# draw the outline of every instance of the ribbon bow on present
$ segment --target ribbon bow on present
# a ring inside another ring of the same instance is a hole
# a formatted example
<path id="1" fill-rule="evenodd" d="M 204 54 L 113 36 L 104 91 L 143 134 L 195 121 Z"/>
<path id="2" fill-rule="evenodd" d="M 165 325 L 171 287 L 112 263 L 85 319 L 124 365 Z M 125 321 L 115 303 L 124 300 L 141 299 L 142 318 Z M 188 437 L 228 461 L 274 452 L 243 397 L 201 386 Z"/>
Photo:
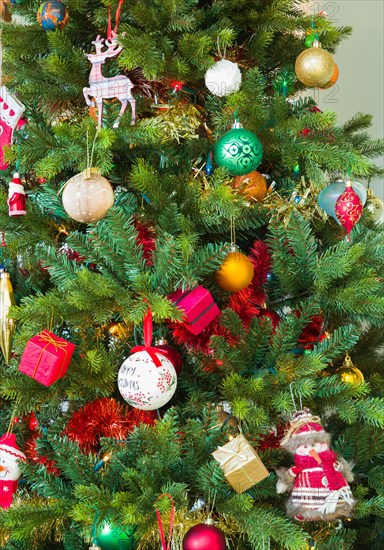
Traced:
<path id="1" fill-rule="evenodd" d="M 44 354 L 44 353 L 50 345 L 54 346 L 56 353 L 60 349 L 64 351 L 64 355 L 60 369 L 59 377 L 60 377 L 62 370 L 67 358 L 67 351 L 68 341 L 57 341 L 52 333 L 47 330 L 45 330 L 39 334 L 39 340 L 47 343 L 42 349 L 40 354 L 32 376 L 34 377 L 37 372 Z"/>
<path id="2" fill-rule="evenodd" d="M 152 346 L 152 338 L 153 330 L 152 317 L 152 313 L 149 308 L 144 320 L 143 330 L 144 334 L 144 346 L 136 346 L 131 349 L 131 353 L 142 351 L 146 351 L 151 358 L 156 367 L 161 367 L 162 364 L 157 354 L 160 354 L 165 356 L 169 355 L 167 350 L 157 348 Z"/>
<path id="3" fill-rule="evenodd" d="M 247 448 L 241 450 L 244 452 L 240 452 L 240 448 L 243 446 L 245 438 L 240 435 L 224 446 L 218 447 L 216 452 L 225 453 L 227 456 L 220 458 L 216 458 L 222 468 L 225 465 L 234 458 L 246 463 L 251 457 L 247 452 Z M 236 446 L 233 449 L 233 444 Z"/>
<path id="4" fill-rule="evenodd" d="M 47 349 L 48 345 L 53 345 L 55 348 L 55 352 L 59 349 L 63 349 L 64 351 L 67 346 L 68 346 L 68 342 L 66 341 L 57 341 L 48 330 L 44 330 L 43 332 L 39 334 L 39 339 L 43 341 L 47 342 L 47 346 L 43 349 Z"/>

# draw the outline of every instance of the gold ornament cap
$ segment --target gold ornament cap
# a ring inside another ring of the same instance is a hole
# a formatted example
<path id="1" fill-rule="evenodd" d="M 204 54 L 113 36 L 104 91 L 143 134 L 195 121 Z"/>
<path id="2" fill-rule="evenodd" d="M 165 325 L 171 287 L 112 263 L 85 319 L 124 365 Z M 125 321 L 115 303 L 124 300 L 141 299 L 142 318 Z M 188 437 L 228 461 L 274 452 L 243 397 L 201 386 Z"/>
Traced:
<path id="1" fill-rule="evenodd" d="M 155 341 L 155 346 L 159 346 L 168 345 L 168 340 L 164 338 L 160 338 Z"/>
<path id="2" fill-rule="evenodd" d="M 346 355 L 344 359 L 343 365 L 341 366 L 346 367 L 354 367 L 354 365 L 349 354 L 347 352 Z"/>

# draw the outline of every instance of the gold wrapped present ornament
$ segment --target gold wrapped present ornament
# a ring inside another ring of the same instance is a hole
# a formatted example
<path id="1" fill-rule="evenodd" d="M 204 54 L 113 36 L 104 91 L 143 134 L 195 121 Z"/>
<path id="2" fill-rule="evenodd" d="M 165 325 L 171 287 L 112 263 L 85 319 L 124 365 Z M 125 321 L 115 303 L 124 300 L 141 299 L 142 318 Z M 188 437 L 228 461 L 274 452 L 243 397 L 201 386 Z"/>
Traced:
<path id="1" fill-rule="evenodd" d="M 224 473 L 227 480 L 232 487 L 239 495 L 257 483 L 269 476 L 269 472 L 265 467 L 259 456 L 243 435 L 239 435 L 223 446 L 218 448 L 212 455 L 219 463 Z"/>

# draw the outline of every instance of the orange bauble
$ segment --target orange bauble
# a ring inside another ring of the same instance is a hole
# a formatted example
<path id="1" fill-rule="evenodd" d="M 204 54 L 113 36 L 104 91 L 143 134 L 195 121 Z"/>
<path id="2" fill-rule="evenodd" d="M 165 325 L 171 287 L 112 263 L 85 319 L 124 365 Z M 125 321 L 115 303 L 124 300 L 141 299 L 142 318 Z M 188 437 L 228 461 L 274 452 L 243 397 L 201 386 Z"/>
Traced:
<path id="1" fill-rule="evenodd" d="M 254 200 L 258 202 L 262 202 L 267 194 L 267 183 L 265 179 L 262 174 L 257 171 L 253 171 L 248 174 L 242 176 L 238 176 L 234 178 L 233 183 L 234 188 L 238 189 L 246 198 L 250 200 Z"/>
<path id="2" fill-rule="evenodd" d="M 254 269 L 252 264 L 248 257 L 241 253 L 236 251 L 228 253 L 222 266 L 215 274 L 217 284 L 223 289 L 232 292 L 236 292 L 242 290 L 250 284 L 253 278 L 254 273 Z"/>
<path id="3" fill-rule="evenodd" d="M 321 87 L 324 89 L 330 88 L 331 87 L 337 82 L 339 75 L 339 70 L 337 64 L 335 64 L 335 68 L 331 78 L 329 82 L 323 86 Z"/>

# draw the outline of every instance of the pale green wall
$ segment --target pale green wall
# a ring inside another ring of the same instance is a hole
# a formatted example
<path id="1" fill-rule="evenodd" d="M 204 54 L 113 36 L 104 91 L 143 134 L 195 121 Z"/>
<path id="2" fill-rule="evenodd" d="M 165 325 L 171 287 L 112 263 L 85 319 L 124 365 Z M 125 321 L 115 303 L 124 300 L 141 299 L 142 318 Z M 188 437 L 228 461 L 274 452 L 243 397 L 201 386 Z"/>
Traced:
<path id="1" fill-rule="evenodd" d="M 322 10 L 326 11 L 330 19 L 340 26 L 353 26 L 353 35 L 341 43 L 335 55 L 335 59 L 339 67 L 340 75 L 338 82 L 338 88 L 332 88 L 327 91 L 319 91 L 319 107 L 324 110 L 332 110 L 338 113 L 340 123 L 344 122 L 350 118 L 357 112 L 369 113 L 373 115 L 373 125 L 370 132 L 373 137 L 384 137 L 384 63 L 384 0 L 340 0 L 336 1 L 325 1 L 309 2 L 307 10 L 313 10 L 318 13 Z M 372 188 L 377 196 L 384 197 L 384 183 L 382 177 L 371 183 Z M 376 162 L 383 167 L 383 157 Z"/>

